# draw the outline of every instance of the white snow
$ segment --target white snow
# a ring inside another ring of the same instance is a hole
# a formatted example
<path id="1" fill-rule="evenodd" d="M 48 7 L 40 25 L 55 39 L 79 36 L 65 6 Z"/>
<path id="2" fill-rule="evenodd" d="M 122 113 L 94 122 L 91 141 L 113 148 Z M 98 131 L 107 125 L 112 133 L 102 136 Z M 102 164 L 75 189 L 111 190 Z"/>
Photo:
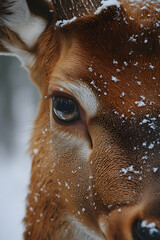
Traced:
<path id="1" fill-rule="evenodd" d="M 122 209 L 120 208 L 119 207 L 118 212 L 122 212 Z"/>
<path id="2" fill-rule="evenodd" d="M 150 62 L 149 67 L 152 71 L 154 68 L 154 67 Z"/>
<path id="3" fill-rule="evenodd" d="M 153 149 L 154 147 L 154 143 L 150 143 L 150 146 L 149 144 L 148 149 Z"/>
<path id="4" fill-rule="evenodd" d="M 140 87 L 141 85 L 141 81 L 137 81 L 137 83 Z"/>
<path id="5" fill-rule="evenodd" d="M 120 7 L 120 2 L 116 0 L 102 0 L 101 2 L 101 6 L 97 8 L 97 10 L 93 13 L 98 15 L 101 11 L 105 9 L 109 6 L 116 5 L 118 7 Z"/>
<path id="6" fill-rule="evenodd" d="M 135 101 L 135 105 L 136 103 L 138 107 L 142 107 L 147 105 L 141 100 L 139 101 Z"/>
<path id="7" fill-rule="evenodd" d="M 93 68 L 91 67 L 90 67 L 87 69 L 91 72 L 93 72 Z"/>
<path id="8" fill-rule="evenodd" d="M 37 106 L 39 102 L 40 98 L 37 93 L 34 86 L 30 85 L 25 72 L 19 67 L 20 63 L 15 58 L 11 58 L 13 59 L 12 65 L 8 65 L 8 72 L 10 72 L 11 81 L 10 83 L 13 95 L 12 102 L 12 110 L 14 122 L 13 126 L 13 132 L 10 136 L 11 139 L 13 139 L 12 147 L 10 151 L 8 150 L 8 146 L 4 147 L 2 139 L 1 138 L 0 145 L 0 227 L 0 240 L 22 240 L 24 228 L 22 222 L 25 215 L 26 198 L 28 191 L 28 186 L 30 178 L 31 160 L 30 156 L 27 154 L 28 146 L 28 142 L 30 138 L 31 132 L 33 125 L 33 121 L 37 113 Z M 7 130 L 8 126 L 6 122 L 2 127 Z M 1 77 L 0 75 L 0 81 L 6 80 Z M 7 104 L 3 98 L 3 104 Z"/>
<path id="9" fill-rule="evenodd" d="M 39 151 L 36 147 L 33 151 L 34 154 L 37 155 Z"/>
<path id="10" fill-rule="evenodd" d="M 143 119 L 140 123 L 139 125 L 141 125 L 149 122 L 149 120 L 147 119 Z"/>
<path id="11" fill-rule="evenodd" d="M 133 165 L 130 166 L 126 168 L 122 168 L 120 172 L 124 174 L 125 175 L 129 172 L 133 172 L 135 174 L 140 174 L 140 171 L 135 170 Z"/>
<path id="12" fill-rule="evenodd" d="M 112 82 L 113 81 L 116 83 L 120 80 L 114 76 L 112 76 L 111 80 L 112 78 Z"/>
<path id="13" fill-rule="evenodd" d="M 117 65 L 118 63 L 118 61 L 114 59 L 113 62 L 114 65 Z"/>
<path id="14" fill-rule="evenodd" d="M 97 8 L 97 10 L 93 13 L 96 15 L 97 15 L 103 10 L 110 6 L 115 5 L 118 7 L 120 7 L 120 2 L 116 0 L 102 0 L 101 2 L 101 6 Z M 71 19 L 67 20 L 65 19 L 57 21 L 55 25 L 57 26 L 55 27 L 62 27 L 75 21 L 76 19 L 77 21 L 77 17 L 75 16 Z"/>
<path id="15" fill-rule="evenodd" d="M 86 212 L 85 211 L 85 208 L 82 208 L 82 213 Z"/>
<path id="16" fill-rule="evenodd" d="M 78 18 L 76 17 L 71 18 L 73 19 L 65 20 L 66 19 L 57 21 L 55 25 L 57 26 L 55 27 L 60 27 L 58 26 L 62 27 L 73 22 Z"/>
<path id="17" fill-rule="evenodd" d="M 155 173 L 158 171 L 158 167 L 154 167 L 153 170 L 154 174 Z"/>
<path id="18" fill-rule="evenodd" d="M 22 222 L 25 215 L 25 206 L 26 202 L 25 200 L 27 195 L 30 176 L 31 160 L 29 156 L 26 153 L 25 148 L 20 148 L 23 149 L 13 156 L 0 155 L 0 159 L 5 161 L 0 161 L 0 224 L 1 228 L 0 233 L 0 240 L 21 240 L 23 235 L 24 228 Z"/>

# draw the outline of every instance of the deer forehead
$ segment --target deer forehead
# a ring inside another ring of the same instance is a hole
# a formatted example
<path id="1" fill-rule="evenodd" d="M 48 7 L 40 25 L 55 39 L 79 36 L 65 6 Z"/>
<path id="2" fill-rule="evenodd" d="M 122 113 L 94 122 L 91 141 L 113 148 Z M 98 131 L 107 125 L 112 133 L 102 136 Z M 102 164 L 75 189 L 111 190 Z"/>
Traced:
<path id="1" fill-rule="evenodd" d="M 52 73 L 53 78 L 50 82 L 49 89 L 49 93 L 56 90 L 64 92 L 66 91 L 75 97 L 86 111 L 90 117 L 95 116 L 99 107 L 101 110 L 109 106 L 117 111 L 121 114 L 125 114 L 127 116 L 132 116 L 132 114 L 141 113 L 149 106 L 150 109 L 154 103 L 154 105 L 160 104 L 157 98 L 158 90 L 153 84 L 153 79 L 158 79 L 158 76 L 151 67 L 156 68 L 155 60 L 148 63 L 148 59 L 143 59 L 147 61 L 144 65 L 140 62 L 137 63 L 138 67 L 132 59 L 126 63 L 125 58 L 120 61 L 115 59 L 114 56 L 109 60 L 106 61 L 104 55 L 104 61 L 100 62 L 92 59 L 83 48 L 75 42 L 74 43 L 69 50 L 62 43 L 62 49 L 60 57 Z"/>
<path id="2" fill-rule="evenodd" d="M 98 110 L 99 103 L 99 99 L 98 98 L 92 89 L 91 86 L 87 85 L 86 81 L 80 78 L 78 73 L 80 69 L 78 69 L 81 64 L 81 60 L 78 56 L 78 54 L 72 54 L 72 50 L 67 53 L 66 52 L 62 50 L 61 56 L 54 69 L 51 75 L 51 80 L 49 84 L 49 94 L 52 94 L 52 92 L 57 91 L 64 93 L 66 93 L 74 97 L 79 103 L 86 112 L 89 117 L 94 117 L 96 114 Z M 75 72 L 73 73 L 71 78 L 70 72 Z"/>

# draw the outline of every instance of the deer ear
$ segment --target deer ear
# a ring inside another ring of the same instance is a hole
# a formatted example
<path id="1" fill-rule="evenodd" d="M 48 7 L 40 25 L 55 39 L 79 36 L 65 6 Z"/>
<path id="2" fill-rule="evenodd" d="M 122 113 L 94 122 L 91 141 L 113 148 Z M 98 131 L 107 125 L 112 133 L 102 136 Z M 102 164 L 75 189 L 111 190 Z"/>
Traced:
<path id="1" fill-rule="evenodd" d="M 28 66 L 33 64 L 33 60 L 34 58 L 31 53 L 33 48 L 36 44 L 37 41 L 51 20 L 51 14 L 53 14 L 52 5 L 49 1 L 41 0 L 1 0 L 0 3 L 0 52 L 3 54 L 10 54 L 17 55 L 23 63 L 23 64 Z"/>

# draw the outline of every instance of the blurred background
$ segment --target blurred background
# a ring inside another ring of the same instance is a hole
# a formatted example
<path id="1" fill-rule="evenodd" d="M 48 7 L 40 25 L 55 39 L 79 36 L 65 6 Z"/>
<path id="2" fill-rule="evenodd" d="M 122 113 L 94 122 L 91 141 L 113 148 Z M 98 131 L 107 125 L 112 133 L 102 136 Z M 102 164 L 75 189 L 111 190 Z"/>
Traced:
<path id="1" fill-rule="evenodd" d="M 38 105 L 40 97 L 36 87 L 28 79 L 28 72 L 22 68 L 19 60 L 16 57 L 0 56 L 0 240 L 22 240 L 23 225 L 22 222 L 25 212 L 25 200 L 27 193 L 27 187 L 29 183 L 30 176 L 31 160 L 27 152 L 28 144 L 35 117 L 37 113 Z"/>

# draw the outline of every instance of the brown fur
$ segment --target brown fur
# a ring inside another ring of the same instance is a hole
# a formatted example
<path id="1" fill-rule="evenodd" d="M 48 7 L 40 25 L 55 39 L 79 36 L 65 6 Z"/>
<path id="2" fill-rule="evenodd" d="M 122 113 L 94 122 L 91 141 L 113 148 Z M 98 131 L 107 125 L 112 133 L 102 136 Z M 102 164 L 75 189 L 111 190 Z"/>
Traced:
<path id="1" fill-rule="evenodd" d="M 33 158 L 30 189 L 27 200 L 28 202 L 26 216 L 24 220 L 26 227 L 24 236 L 26 240 L 63 239 L 72 239 L 75 230 L 67 216 L 73 216 L 86 227 L 92 230 L 103 239 L 114 240 L 132 240 L 132 226 L 136 219 L 153 219 L 159 226 L 159 214 L 154 214 L 159 206 L 152 208 L 154 202 L 159 203 L 159 189 L 160 175 L 159 170 L 155 173 L 151 170 L 155 167 L 160 168 L 159 161 L 159 141 L 160 120 L 159 115 L 160 98 L 159 94 L 160 84 L 159 80 L 160 72 L 160 44 L 159 40 L 160 30 L 158 23 L 160 19 L 160 14 L 155 11 L 154 7 L 160 7 L 159 3 L 152 4 L 145 10 L 140 10 L 140 4 L 134 8 L 123 0 L 120 10 L 115 6 L 110 7 L 97 16 L 89 15 L 61 28 L 55 29 L 55 18 L 49 25 L 32 50 L 36 56 L 36 63 L 29 70 L 33 80 L 38 86 L 42 95 L 42 100 L 32 137 L 30 151 Z M 55 90 L 56 78 L 68 84 L 74 83 L 78 80 L 92 89 L 99 103 L 98 111 L 95 117 L 90 118 L 85 110 L 85 122 L 88 133 L 84 134 L 81 128 L 76 129 L 76 125 L 66 127 L 56 122 L 52 126 L 50 122 L 51 102 L 52 95 Z M 87 158 L 79 158 L 78 148 L 75 144 L 68 146 L 68 140 L 61 136 L 61 132 L 83 140 L 89 147 L 91 152 Z M 149 124 L 141 124 L 147 113 L 150 117 L 148 121 L 152 122 L 151 118 L 156 118 L 156 130 L 151 129 Z M 5 35 L 13 44 L 16 40 L 16 45 L 21 45 L 16 35 L 12 39 L 12 34 L 1 28 L 0 39 L 2 39 L 1 31 L 5 31 Z M 132 164 L 135 171 L 129 171 L 125 174 L 121 173 L 122 168 L 129 168 Z M 144 101 L 146 105 L 139 107 L 137 102 Z M 155 144 L 154 148 L 147 148 L 153 141 Z M 39 150 L 38 155 L 33 154 L 35 147 Z M 118 208 L 122 208 L 122 213 L 117 212 Z M 100 227 L 101 222 L 103 226 L 103 233 Z M 91 66 L 94 71 L 88 71 Z M 147 154 L 147 161 L 143 159 Z M 77 171 L 77 175 L 71 172 Z M 115 78 L 119 81 L 114 82 Z M 84 213 L 81 208 L 85 209 Z"/>

